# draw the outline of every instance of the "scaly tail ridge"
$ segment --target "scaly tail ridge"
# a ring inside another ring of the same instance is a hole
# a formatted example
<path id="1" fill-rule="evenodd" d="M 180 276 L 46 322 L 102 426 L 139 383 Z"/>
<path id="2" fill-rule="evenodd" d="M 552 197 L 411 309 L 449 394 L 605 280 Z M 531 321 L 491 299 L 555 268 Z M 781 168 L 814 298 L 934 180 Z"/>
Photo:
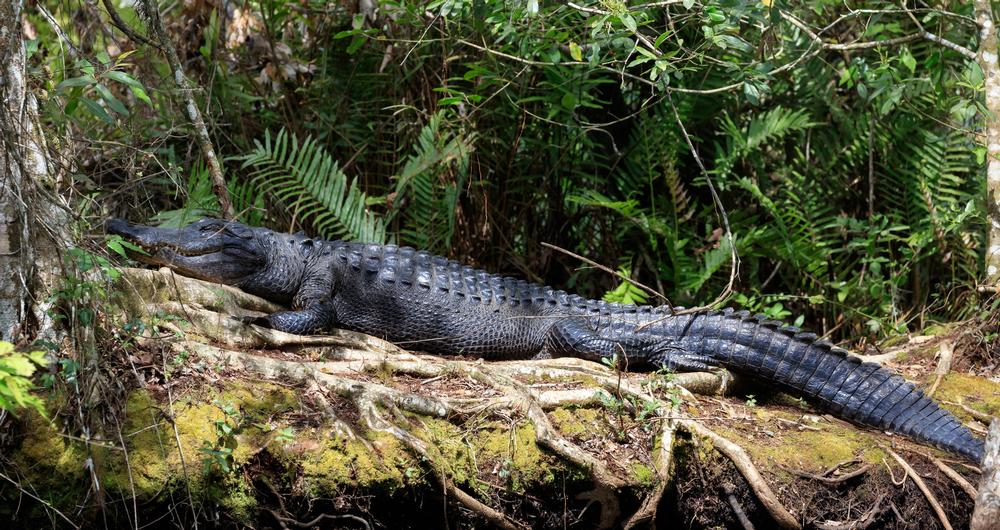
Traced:
<path id="1" fill-rule="evenodd" d="M 698 315 L 688 322 L 682 335 L 682 341 L 697 340 L 702 354 L 711 356 L 726 368 L 783 386 L 837 416 L 853 422 L 904 435 L 980 462 L 984 453 L 984 441 L 977 438 L 953 416 L 912 384 L 876 364 L 864 362 L 826 341 L 817 340 L 816 336 L 762 317 L 751 317 L 749 313 L 728 310 Z"/>

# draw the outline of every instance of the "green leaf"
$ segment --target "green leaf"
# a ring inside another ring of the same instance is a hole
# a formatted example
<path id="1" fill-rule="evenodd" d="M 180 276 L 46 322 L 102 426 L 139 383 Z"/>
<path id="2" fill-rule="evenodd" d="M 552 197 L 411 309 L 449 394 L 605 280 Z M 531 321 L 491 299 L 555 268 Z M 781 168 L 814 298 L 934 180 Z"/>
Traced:
<path id="1" fill-rule="evenodd" d="M 907 48 L 901 55 L 900 58 L 901 63 L 909 70 L 911 75 L 915 73 L 916 64 L 916 60 Z"/>
<path id="2" fill-rule="evenodd" d="M 107 78 L 132 87 L 142 88 L 142 84 L 137 80 L 126 72 L 114 70 L 110 70 L 101 74 L 101 77 Z"/>
<path id="3" fill-rule="evenodd" d="M 635 33 L 637 32 L 637 24 L 635 19 L 631 14 L 626 12 L 618 17 L 622 23 L 630 32 Z"/>
<path id="4" fill-rule="evenodd" d="M 743 92 L 749 103 L 756 106 L 760 103 L 760 94 L 759 90 L 754 83 L 748 81 L 743 83 Z"/>
<path id="5" fill-rule="evenodd" d="M 93 65 L 88 60 L 84 59 L 80 59 L 76 61 L 76 67 L 83 71 L 87 75 L 93 77 L 95 72 Z"/>
<path id="6" fill-rule="evenodd" d="M 95 101 L 81 96 L 80 101 L 87 109 L 91 114 L 110 125 L 114 125 L 115 123 L 114 119 Z"/>
<path id="7" fill-rule="evenodd" d="M 576 106 L 577 102 L 577 98 L 574 94 L 567 92 L 562 97 L 560 101 L 561 105 L 565 108 L 569 110 L 573 110 Z"/>
<path id="8" fill-rule="evenodd" d="M 56 90 L 59 91 L 68 88 L 89 86 L 97 82 L 93 76 L 87 75 L 65 79 L 56 86 Z"/>
<path id="9" fill-rule="evenodd" d="M 576 61 L 582 61 L 582 50 L 580 45 L 575 42 L 569 42 L 569 49 L 571 57 Z"/>
<path id="10" fill-rule="evenodd" d="M 153 105 L 149 97 L 143 88 L 139 86 L 133 86 L 129 85 L 130 90 L 137 98 L 151 106 Z"/>
<path id="11" fill-rule="evenodd" d="M 657 48 L 668 38 L 673 34 L 672 31 L 667 30 L 655 39 L 653 46 Z"/>
<path id="12" fill-rule="evenodd" d="M 97 92 L 101 97 L 114 112 L 127 116 L 130 114 L 124 104 L 113 95 L 107 87 L 99 83 L 95 87 Z"/>
<path id="13" fill-rule="evenodd" d="M 695 0 L 682 0 L 682 4 L 685 9 L 689 10 L 694 6 Z"/>

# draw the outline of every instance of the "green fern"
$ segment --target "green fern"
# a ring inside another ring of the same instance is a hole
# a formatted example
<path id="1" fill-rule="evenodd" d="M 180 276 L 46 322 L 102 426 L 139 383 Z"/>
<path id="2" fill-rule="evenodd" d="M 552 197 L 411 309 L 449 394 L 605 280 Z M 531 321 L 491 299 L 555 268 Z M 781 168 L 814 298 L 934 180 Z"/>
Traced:
<path id="1" fill-rule="evenodd" d="M 450 131 L 444 124 L 445 111 L 439 111 L 431 116 L 428 122 L 419 132 L 412 153 L 406 160 L 396 180 L 394 204 L 403 210 L 405 225 L 401 232 L 402 238 L 409 243 L 424 249 L 442 249 L 449 246 L 455 230 L 455 219 L 459 196 L 467 174 L 469 158 L 475 138 L 475 134 L 466 134 L 461 131 Z"/>
<path id="2" fill-rule="evenodd" d="M 267 130 L 263 142 L 255 139 L 255 149 L 241 158 L 244 169 L 250 169 L 249 180 L 288 210 L 293 217 L 301 222 L 310 224 L 320 236 L 331 239 L 341 238 L 367 242 L 383 243 L 388 240 L 385 218 L 368 210 L 366 206 L 367 195 L 360 190 L 355 179 L 350 180 L 340 169 L 337 162 L 314 138 L 308 137 L 302 142 L 282 128 L 274 139 Z"/>

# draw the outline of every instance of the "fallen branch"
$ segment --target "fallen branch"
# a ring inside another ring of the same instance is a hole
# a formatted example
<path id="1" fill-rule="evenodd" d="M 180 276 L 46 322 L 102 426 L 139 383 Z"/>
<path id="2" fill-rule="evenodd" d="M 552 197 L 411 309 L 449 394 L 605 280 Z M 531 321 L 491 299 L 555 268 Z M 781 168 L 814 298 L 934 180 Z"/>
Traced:
<path id="1" fill-rule="evenodd" d="M 890 449 L 885 450 L 906 470 L 906 475 L 910 477 L 925 496 L 945 530 L 952 530 L 953 528 L 948 518 L 939 502 L 916 471 L 899 455 Z"/>
<path id="2" fill-rule="evenodd" d="M 988 425 L 997 418 L 986 413 L 979 411 L 959 402 L 943 401 L 942 403 L 958 407 L 978 420 Z"/>
<path id="3" fill-rule="evenodd" d="M 233 219 L 235 215 L 223 175 L 221 166 L 200 110 L 194 97 L 194 90 L 184 71 L 175 47 L 164 27 L 160 17 L 158 3 L 150 0 L 139 0 L 137 7 L 145 14 L 146 22 L 159 45 L 160 50 L 164 52 L 171 70 L 174 82 L 184 101 L 186 110 L 195 132 L 196 138 L 207 162 L 212 182 L 212 188 L 219 201 L 221 213 L 225 219 Z"/>

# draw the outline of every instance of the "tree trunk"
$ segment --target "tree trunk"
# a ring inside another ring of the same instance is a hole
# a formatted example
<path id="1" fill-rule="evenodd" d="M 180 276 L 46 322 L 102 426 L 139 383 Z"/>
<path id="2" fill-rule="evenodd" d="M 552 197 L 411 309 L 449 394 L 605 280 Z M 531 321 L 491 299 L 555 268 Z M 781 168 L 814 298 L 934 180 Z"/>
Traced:
<path id="1" fill-rule="evenodd" d="M 974 4 L 977 21 L 981 29 L 981 37 L 977 59 L 983 71 L 985 81 L 986 103 L 988 112 L 984 118 L 984 131 L 987 149 L 987 214 L 989 223 L 985 264 L 986 268 L 985 286 L 990 287 L 1000 287 L 1000 65 L 998 65 L 998 47 L 997 34 L 992 12 L 992 4 L 990 0 L 975 0 Z"/>
<path id="2" fill-rule="evenodd" d="M 22 0 L 1 0 L 0 5 L 0 62 L 2 66 L 0 77 L 0 341 L 24 341 L 44 339 L 57 344 L 63 338 L 56 330 L 48 310 L 51 303 L 47 301 L 61 275 L 61 251 L 69 245 L 69 209 L 57 202 L 60 198 L 51 190 L 55 187 L 50 174 L 44 139 L 38 119 L 37 101 L 26 87 L 26 60 L 22 35 Z"/>
<path id="3" fill-rule="evenodd" d="M 1000 420 L 992 420 L 987 438 L 985 456 L 982 466 L 982 478 L 969 530 L 1000 530 Z"/>

